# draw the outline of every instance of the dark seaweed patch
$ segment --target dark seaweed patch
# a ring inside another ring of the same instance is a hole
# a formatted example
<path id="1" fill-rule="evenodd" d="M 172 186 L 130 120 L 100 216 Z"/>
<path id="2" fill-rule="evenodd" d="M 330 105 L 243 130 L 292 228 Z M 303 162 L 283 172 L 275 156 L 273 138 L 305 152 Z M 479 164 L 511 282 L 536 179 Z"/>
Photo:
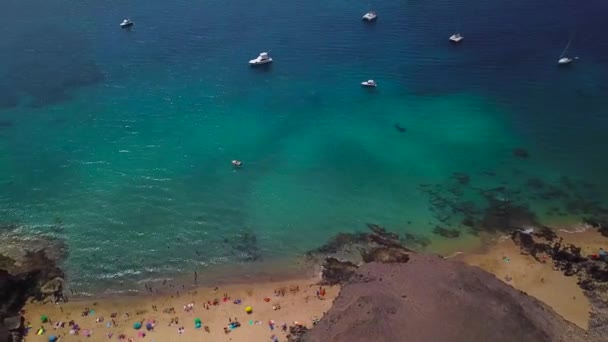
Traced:
<path id="1" fill-rule="evenodd" d="M 528 151 L 522 148 L 514 148 L 512 152 L 513 155 L 518 158 L 525 159 L 529 158 L 529 154 Z"/>
<path id="2" fill-rule="evenodd" d="M 16 105 L 16 98 L 13 94 L 22 93 L 29 95 L 32 99 L 31 105 L 39 107 L 64 101 L 70 99 L 70 91 L 77 88 L 93 85 L 101 81 L 103 76 L 84 40 L 77 35 L 77 31 L 70 31 L 53 28 L 45 28 L 38 31 L 26 31 L 9 44 L 9 48 L 3 51 L 9 54 L 9 58 L 12 62 L 8 67 L 8 71 L 5 77 L 11 81 L 12 91 L 2 96 L 0 103 L 5 102 L 12 106 Z"/>

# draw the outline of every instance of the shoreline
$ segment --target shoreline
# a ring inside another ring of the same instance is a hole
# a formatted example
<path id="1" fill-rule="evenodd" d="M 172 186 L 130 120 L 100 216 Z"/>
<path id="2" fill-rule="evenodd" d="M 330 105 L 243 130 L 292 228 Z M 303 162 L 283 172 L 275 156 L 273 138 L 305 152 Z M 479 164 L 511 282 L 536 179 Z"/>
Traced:
<path id="1" fill-rule="evenodd" d="M 30 324 L 32 328 L 27 337 L 28 341 L 46 341 L 51 334 L 63 340 L 78 340 L 81 336 L 90 334 L 87 340 L 96 341 L 106 340 L 124 335 L 125 339 L 140 337 L 141 331 L 156 341 L 171 341 L 178 337 L 188 340 L 204 338 L 212 340 L 251 341 L 265 341 L 274 336 L 283 342 L 289 332 L 288 327 L 296 325 L 311 327 L 330 307 L 340 290 L 339 286 L 323 286 L 324 294 L 321 298 L 316 295 L 320 277 L 302 277 L 297 279 L 279 281 L 235 284 L 215 287 L 202 287 L 172 295 L 145 294 L 138 296 L 131 296 L 80 298 L 65 303 L 54 305 L 38 303 L 28 303 L 24 308 L 26 325 Z M 70 335 L 68 324 L 72 320 L 80 327 L 78 335 Z M 134 324 L 141 322 L 143 326 L 154 320 L 154 328 L 148 331 L 144 328 L 134 329 Z M 223 329 L 233 320 L 238 320 L 242 326 L 229 330 L 228 334 Z M 40 318 L 45 314 L 51 322 L 41 323 Z M 35 334 L 40 327 L 44 327 L 45 332 L 39 336 Z M 244 311 L 249 305 L 254 309 L 250 315 Z M 202 323 L 200 327 L 196 329 L 195 322 L 198 317 Z M 58 322 L 64 322 L 64 328 L 53 327 Z M 186 331 L 179 333 L 178 329 L 183 326 Z M 223 298 L 224 294 L 228 294 L 228 299 Z M 188 308 L 188 304 L 193 304 L 192 309 Z M 278 289 L 283 294 L 276 294 Z"/>
<path id="2" fill-rule="evenodd" d="M 264 272 L 254 272 L 246 275 L 234 273 L 234 269 L 224 272 L 231 275 L 211 284 L 205 279 L 196 284 L 184 277 L 172 280 L 165 287 L 147 291 L 135 291 L 128 293 L 103 293 L 86 296 L 72 296 L 70 302 L 53 305 L 42 303 L 27 303 L 24 308 L 24 318 L 36 329 L 40 317 L 45 314 L 54 322 L 72 320 L 83 323 L 87 330 L 98 331 L 91 340 L 108 339 L 108 333 L 128 336 L 134 330 L 129 327 L 139 319 L 145 321 L 154 320 L 161 324 L 152 334 L 161 336 L 166 340 L 177 333 L 175 327 L 165 321 L 173 317 L 162 312 L 165 307 L 181 308 L 189 303 L 194 303 L 197 309 L 190 313 L 177 310 L 175 314 L 183 321 L 191 320 L 195 314 L 204 316 L 214 340 L 223 339 L 226 334 L 220 329 L 228 323 L 221 321 L 234 316 L 241 320 L 251 317 L 258 317 L 249 321 L 247 325 L 262 325 L 276 318 L 277 314 L 272 308 L 278 304 L 282 307 L 280 314 L 281 319 L 289 317 L 284 323 L 288 326 L 297 322 L 309 327 L 327 311 L 340 291 L 339 286 L 329 287 L 323 304 L 316 304 L 314 290 L 322 279 L 319 262 L 312 258 L 302 257 L 289 274 L 282 273 L 271 267 L 263 268 Z M 560 316 L 585 330 L 589 328 L 591 305 L 585 293 L 577 283 L 577 277 L 567 277 L 549 263 L 542 263 L 523 252 L 508 235 L 482 233 L 467 240 L 456 249 L 452 243 L 451 255 L 445 257 L 484 269 L 501 281 L 538 299 L 554 309 Z M 564 238 L 564 243 L 571 243 L 581 247 L 584 255 L 591 254 L 601 246 L 606 247 L 608 240 L 590 225 L 582 224 L 574 226 L 554 228 L 557 235 Z M 116 321 L 118 326 L 106 326 L 81 315 L 83 308 L 94 308 L 98 315 L 107 318 L 114 312 L 136 311 Z M 221 309 L 200 309 L 201 303 L 210 303 L 228 292 L 231 298 Z M 276 299 L 272 292 L 278 288 L 291 288 L 295 286 L 302 290 Z M 52 332 L 63 335 L 68 340 L 73 337 L 65 328 L 54 330 L 52 325 L 47 324 L 45 336 Z M 377 226 L 369 228 L 380 237 L 389 239 L 395 235 Z M 257 329 L 256 340 L 267 340 L 275 330 Z M 251 316 L 241 312 L 246 305 L 263 308 Z M 252 340 L 230 332 L 229 339 L 236 341 Z M 357 250 L 357 242 L 353 241 L 341 246 L 348 250 Z M 419 254 L 437 254 L 436 249 L 427 248 Z M 242 304 L 231 304 L 231 300 L 237 297 L 242 300 Z M 446 246 L 457 239 L 444 239 Z M 280 341 L 286 336 L 287 332 L 281 331 Z M 327 255 L 320 254 L 315 256 L 324 259 Z M 242 264 L 237 267 L 247 268 L 248 264 Z M 159 311 L 150 311 L 153 305 Z M 103 336 L 99 336 L 99 330 L 104 331 Z M 147 290 L 148 284 L 142 284 Z"/>
<path id="3" fill-rule="evenodd" d="M 121 290 L 114 290 L 109 292 L 107 287 L 102 287 L 80 291 L 71 284 L 69 276 L 65 289 L 68 294 L 71 288 L 76 291 L 69 296 L 72 300 L 94 298 L 135 297 L 150 295 L 167 295 L 175 292 L 180 289 L 186 291 L 202 287 L 238 285 L 251 282 L 261 283 L 302 279 L 302 274 L 308 276 L 317 276 L 321 271 L 321 266 L 317 263 L 311 262 L 305 254 L 300 256 L 278 261 L 266 261 L 225 265 L 214 265 L 198 271 L 198 282 L 195 284 L 193 273 L 173 275 L 176 277 L 163 277 L 161 273 L 149 281 L 145 279 L 131 282 L 138 287 Z M 455 258 L 460 259 L 467 255 L 474 255 L 487 253 L 494 245 L 510 238 L 507 233 L 494 233 L 482 232 L 478 235 L 467 233 L 458 238 L 452 239 L 439 236 L 434 236 L 430 245 L 416 251 L 420 253 L 441 255 L 447 258 Z M 579 223 L 574 228 L 570 225 L 558 225 L 551 229 L 559 233 L 573 235 L 587 232 L 594 229 L 587 224 Z M 151 287 L 156 291 L 150 292 L 147 286 Z M 121 280 L 115 284 L 123 283 Z"/>

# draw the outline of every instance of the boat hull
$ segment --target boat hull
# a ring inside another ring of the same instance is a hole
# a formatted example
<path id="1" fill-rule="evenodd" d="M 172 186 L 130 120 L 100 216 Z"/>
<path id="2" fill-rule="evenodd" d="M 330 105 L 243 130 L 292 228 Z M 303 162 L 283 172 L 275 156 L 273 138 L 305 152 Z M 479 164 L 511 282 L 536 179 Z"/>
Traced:
<path id="1" fill-rule="evenodd" d="M 251 66 L 259 66 L 268 64 L 272 63 L 272 60 L 262 61 L 253 61 L 255 60 L 249 61 L 249 63 Z"/>
<path id="2" fill-rule="evenodd" d="M 121 28 L 127 28 L 133 26 L 133 23 L 122 24 L 122 23 L 120 24 Z"/>

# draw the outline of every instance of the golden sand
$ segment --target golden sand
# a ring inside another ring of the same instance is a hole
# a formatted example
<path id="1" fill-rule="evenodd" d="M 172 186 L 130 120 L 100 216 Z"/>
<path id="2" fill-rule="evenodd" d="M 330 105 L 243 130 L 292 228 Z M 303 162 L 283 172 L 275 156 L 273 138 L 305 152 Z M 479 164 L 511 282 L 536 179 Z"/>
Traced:
<path id="1" fill-rule="evenodd" d="M 518 246 L 510 239 L 505 238 L 480 253 L 464 255 L 461 260 L 472 265 L 477 266 L 491 273 L 504 282 L 540 300 L 550 306 L 565 319 L 579 326 L 584 329 L 588 328 L 590 305 L 582 290 L 577 284 L 577 276 L 567 277 L 559 270 L 554 270 L 550 259 L 545 263 L 540 263 L 530 256 L 522 254 Z M 589 230 L 583 232 L 569 233 L 559 230 L 558 235 L 564 238 L 564 243 L 571 243 L 582 248 L 582 255 L 597 253 L 600 247 L 606 248 L 608 240 L 596 231 Z"/>
<path id="2" fill-rule="evenodd" d="M 327 291 L 323 297 L 317 297 L 318 279 L 301 279 L 292 281 L 234 285 L 217 288 L 200 288 L 180 295 L 120 297 L 112 298 L 77 300 L 60 305 L 46 304 L 28 304 L 25 308 L 26 322 L 30 322 L 32 327 L 26 341 L 47 341 L 50 335 L 60 336 L 60 341 L 100 341 L 117 340 L 122 333 L 127 339 L 160 342 L 172 341 L 271 341 L 271 336 L 275 334 L 279 341 L 285 341 L 287 333 L 281 330 L 283 324 L 290 326 L 297 322 L 311 328 L 314 319 L 319 319 L 328 310 L 339 291 L 339 287 L 323 287 Z M 70 335 L 68 323 L 71 319 L 80 326 L 80 335 Z M 224 329 L 235 318 L 242 325 L 225 334 Z M 148 321 L 156 321 L 152 331 L 147 331 L 145 326 Z M 54 329 L 55 323 L 61 321 L 65 322 L 65 328 Z M 195 328 L 195 318 L 200 318 L 203 326 L 199 329 Z M 51 322 L 41 323 L 41 315 L 47 315 Z M 133 326 L 137 322 L 142 322 L 143 327 L 137 331 Z M 35 335 L 40 326 L 46 330 L 43 335 Z M 191 303 L 195 305 L 191 311 L 186 311 L 184 307 Z M 87 316 L 81 315 L 86 308 L 94 311 Z M 245 312 L 247 305 L 254 309 L 250 315 Z M 167 313 L 163 311 L 173 307 L 176 313 Z M 92 331 L 90 337 L 84 336 L 84 330 Z M 185 327 L 182 335 L 178 331 L 178 327 Z M 145 338 L 137 335 L 141 332 L 146 332 Z M 224 294 L 228 295 L 231 299 L 224 301 Z M 236 299 L 241 299 L 241 304 L 234 304 Z M 268 324 L 274 321 L 274 331 Z M 285 293 L 276 295 L 275 290 Z M 220 304 L 213 305 L 215 298 Z M 102 316 L 104 322 L 97 322 Z M 177 317 L 178 323 L 171 323 Z M 114 312 L 116 317 L 111 317 Z"/>

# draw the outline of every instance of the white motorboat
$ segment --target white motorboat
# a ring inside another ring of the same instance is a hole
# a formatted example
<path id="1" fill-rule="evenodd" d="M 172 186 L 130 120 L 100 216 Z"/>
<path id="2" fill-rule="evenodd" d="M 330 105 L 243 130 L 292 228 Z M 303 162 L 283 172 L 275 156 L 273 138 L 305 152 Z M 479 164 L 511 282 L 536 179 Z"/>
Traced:
<path id="1" fill-rule="evenodd" d="M 239 168 L 237 167 L 241 167 L 243 163 L 241 162 L 243 161 L 237 160 L 232 160 L 231 162 L 233 166 Z"/>
<path id="2" fill-rule="evenodd" d="M 374 88 L 377 87 L 377 83 L 373 80 L 369 79 L 371 80 L 369 80 L 362 82 L 361 83 L 362 86 L 366 87 L 370 87 Z"/>
<path id="3" fill-rule="evenodd" d="M 563 57 L 559 59 L 558 62 L 559 65 L 564 65 L 569 64 L 574 61 L 572 60 L 574 59 L 567 57 Z"/>
<path id="4" fill-rule="evenodd" d="M 362 19 L 365 21 L 373 21 L 377 19 L 377 15 L 376 12 L 372 11 L 370 11 L 363 15 Z"/>
<path id="5" fill-rule="evenodd" d="M 464 38 L 460 33 L 456 33 L 451 36 L 450 36 L 449 40 L 452 42 L 457 43 L 463 40 Z"/>
<path id="6" fill-rule="evenodd" d="M 269 56 L 268 52 L 261 52 L 258 57 L 254 59 L 249 61 L 249 64 L 253 66 L 257 65 L 261 65 L 269 63 L 270 63 L 274 60 Z"/>
<path id="7" fill-rule="evenodd" d="M 120 25 L 122 28 L 126 28 L 132 26 L 134 23 L 129 19 L 124 19 L 120 24 Z"/>

